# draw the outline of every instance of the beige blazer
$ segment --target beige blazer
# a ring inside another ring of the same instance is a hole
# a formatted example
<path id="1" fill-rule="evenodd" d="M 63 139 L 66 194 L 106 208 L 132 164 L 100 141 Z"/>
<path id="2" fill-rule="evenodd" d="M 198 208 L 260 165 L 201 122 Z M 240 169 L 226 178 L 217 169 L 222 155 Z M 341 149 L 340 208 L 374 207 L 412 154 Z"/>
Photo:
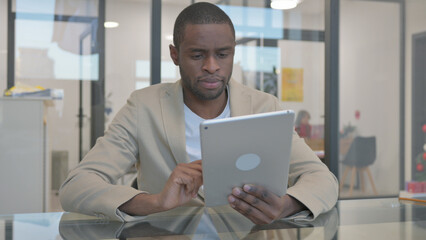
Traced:
<path id="1" fill-rule="evenodd" d="M 129 221 L 116 212 L 118 207 L 142 191 L 154 194 L 161 192 L 170 174 L 178 163 L 190 161 L 186 152 L 183 95 L 181 80 L 174 83 L 159 84 L 133 92 L 125 105 L 117 114 L 104 135 L 97 140 L 96 144 L 79 165 L 69 173 L 68 177 L 60 189 L 60 200 L 64 210 L 92 215 L 98 215 L 123 221 Z M 333 207 L 337 201 L 338 191 L 338 186 L 336 178 L 297 134 L 294 132 L 287 193 L 302 202 L 311 212 L 313 218 Z M 231 80 L 229 85 L 231 116 L 236 116 L 280 110 L 281 106 L 277 98 L 271 95 L 250 88 Z M 118 179 L 126 173 L 135 163 L 138 170 L 138 185 L 140 190 L 133 189 L 129 186 L 115 185 Z M 202 199 L 195 199 L 188 204 L 203 205 Z"/>

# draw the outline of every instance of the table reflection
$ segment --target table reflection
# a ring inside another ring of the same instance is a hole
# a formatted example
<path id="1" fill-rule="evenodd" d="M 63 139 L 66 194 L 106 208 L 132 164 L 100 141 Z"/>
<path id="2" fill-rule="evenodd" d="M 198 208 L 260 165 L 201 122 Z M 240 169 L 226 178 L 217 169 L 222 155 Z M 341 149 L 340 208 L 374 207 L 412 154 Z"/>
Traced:
<path id="1" fill-rule="evenodd" d="M 400 201 L 396 198 L 382 199 L 347 200 L 341 201 L 330 211 L 321 215 L 314 221 L 309 222 L 281 220 L 268 225 L 255 225 L 230 207 L 215 208 L 193 207 L 179 208 L 169 211 L 148 216 L 142 221 L 130 223 L 103 220 L 95 217 L 74 213 L 45 213 L 0 215 L 0 240 L 43 239 L 197 239 L 318 239 L 342 239 L 346 240 L 373 239 L 425 239 L 426 233 L 426 205 L 410 201 Z"/>
<path id="2" fill-rule="evenodd" d="M 59 230 L 60 236 L 65 239 L 136 239 L 149 237 L 156 239 L 302 239 L 307 237 L 315 239 L 332 239 L 336 234 L 339 222 L 337 209 L 335 208 L 328 212 L 319 216 L 315 221 L 307 222 L 299 222 L 287 220 L 280 220 L 268 225 L 255 225 L 247 219 L 232 209 L 227 207 L 217 208 L 210 208 L 199 207 L 195 208 L 180 208 L 168 212 L 152 215 L 140 222 L 126 223 L 107 221 L 98 219 L 82 220 L 74 220 L 73 214 L 67 213 L 63 214 L 59 224 Z"/>

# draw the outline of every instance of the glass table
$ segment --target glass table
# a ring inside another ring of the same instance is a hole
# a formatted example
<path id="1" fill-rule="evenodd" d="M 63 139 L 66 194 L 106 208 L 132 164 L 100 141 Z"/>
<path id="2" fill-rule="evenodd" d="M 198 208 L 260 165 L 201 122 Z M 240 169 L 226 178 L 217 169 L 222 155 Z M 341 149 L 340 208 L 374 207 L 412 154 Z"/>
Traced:
<path id="1" fill-rule="evenodd" d="M 130 223 L 122 223 L 74 213 L 40 213 L 28 214 L 0 215 L 0 240 L 17 239 L 364 239 L 426 239 L 426 205 L 407 201 L 400 201 L 395 198 L 380 199 L 342 200 L 330 211 L 321 215 L 315 221 L 286 221 L 280 220 L 268 225 L 255 225 L 229 207 L 212 208 L 196 207 L 184 207 L 149 216 L 142 221 Z"/>

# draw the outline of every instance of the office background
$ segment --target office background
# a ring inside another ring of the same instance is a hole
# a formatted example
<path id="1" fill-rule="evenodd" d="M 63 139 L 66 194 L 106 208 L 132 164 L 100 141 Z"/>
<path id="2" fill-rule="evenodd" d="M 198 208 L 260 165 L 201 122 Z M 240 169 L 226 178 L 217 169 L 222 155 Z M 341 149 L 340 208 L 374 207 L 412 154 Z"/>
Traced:
<path id="1" fill-rule="evenodd" d="M 365 174 L 357 176 L 353 192 L 349 192 L 351 176 L 349 172 L 341 188 L 340 198 L 359 198 L 385 196 L 397 196 L 404 183 L 426 170 L 419 170 L 416 158 L 425 143 L 421 127 L 426 121 L 424 98 L 418 96 L 426 92 L 425 58 L 412 53 L 426 53 L 426 0 L 303 0 L 296 8 L 286 11 L 270 9 L 270 1 L 244 0 L 210 1 L 219 5 L 231 16 L 236 28 L 237 42 L 233 76 L 237 81 L 275 95 L 282 100 L 282 107 L 296 111 L 305 110 L 310 113 L 311 136 L 307 141 L 320 156 L 325 151 L 324 160 L 338 177 L 342 179 L 347 166 L 343 163 L 355 137 L 375 137 L 375 160 L 369 167 L 376 192 Z M 132 91 L 160 82 L 171 82 L 179 78 L 179 72 L 169 57 L 168 45 L 172 43 L 173 23 L 178 13 L 193 1 L 152 0 L 48 0 L 35 2 L 28 0 L 0 0 L 0 90 L 3 94 L 12 82 L 64 90 L 64 100 L 54 100 L 54 106 L 48 108 L 46 117 L 48 129 L 48 158 L 52 163 L 60 158 L 66 161 L 60 167 L 68 170 L 74 167 L 90 148 L 97 136 L 101 135 Z M 102 25 L 106 21 L 113 25 Z M 365 192 L 360 186 L 365 185 Z"/>

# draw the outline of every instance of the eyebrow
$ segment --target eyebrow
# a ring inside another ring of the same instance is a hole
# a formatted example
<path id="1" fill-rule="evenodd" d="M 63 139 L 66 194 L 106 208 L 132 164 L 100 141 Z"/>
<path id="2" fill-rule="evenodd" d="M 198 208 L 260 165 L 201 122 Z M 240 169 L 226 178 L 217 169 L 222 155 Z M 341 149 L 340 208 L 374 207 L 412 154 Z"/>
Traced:
<path id="1" fill-rule="evenodd" d="M 191 48 L 190 47 L 189 52 L 205 52 L 208 50 L 201 48 Z M 224 51 L 231 50 L 232 48 L 232 46 L 227 46 L 229 47 L 224 47 L 216 49 L 214 50 L 217 51 Z"/>
<path id="2" fill-rule="evenodd" d="M 232 48 L 232 46 L 229 46 L 225 47 L 217 49 L 218 51 L 222 51 L 231 50 Z"/>
<path id="3" fill-rule="evenodd" d="M 204 52 L 207 50 L 200 48 L 191 48 L 190 47 L 189 52 Z"/>

